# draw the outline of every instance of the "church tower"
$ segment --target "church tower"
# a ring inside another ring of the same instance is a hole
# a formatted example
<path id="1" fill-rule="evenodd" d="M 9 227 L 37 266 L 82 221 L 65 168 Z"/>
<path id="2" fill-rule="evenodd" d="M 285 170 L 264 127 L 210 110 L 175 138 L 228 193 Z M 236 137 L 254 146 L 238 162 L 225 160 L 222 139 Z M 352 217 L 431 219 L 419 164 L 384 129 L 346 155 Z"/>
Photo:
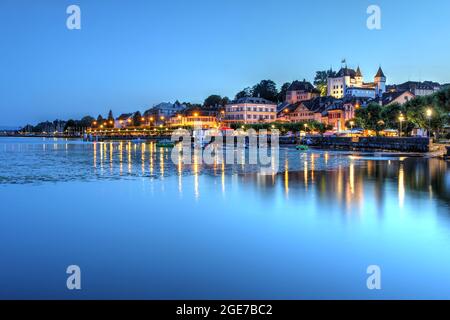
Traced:
<path id="1" fill-rule="evenodd" d="M 377 96 L 382 96 L 386 91 L 386 77 L 383 72 L 380 66 L 377 73 L 375 76 L 375 80 Z"/>

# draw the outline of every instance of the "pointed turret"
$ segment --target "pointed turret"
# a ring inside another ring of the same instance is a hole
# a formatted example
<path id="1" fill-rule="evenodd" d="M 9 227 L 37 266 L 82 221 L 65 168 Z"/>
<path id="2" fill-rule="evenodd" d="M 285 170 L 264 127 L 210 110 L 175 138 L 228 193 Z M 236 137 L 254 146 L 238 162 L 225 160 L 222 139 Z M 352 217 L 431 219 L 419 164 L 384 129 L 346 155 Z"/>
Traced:
<path id="1" fill-rule="evenodd" d="M 375 77 L 375 81 L 377 92 L 377 96 L 381 97 L 386 91 L 386 77 L 381 67 L 382 66 L 380 66 Z"/>
<path id="2" fill-rule="evenodd" d="M 386 78 L 386 76 L 385 76 L 383 71 L 382 70 L 381 66 L 380 66 L 375 77 L 376 78 Z"/>
<path id="3" fill-rule="evenodd" d="M 356 72 L 356 77 L 362 77 L 362 73 L 359 66 L 358 65 Z"/>

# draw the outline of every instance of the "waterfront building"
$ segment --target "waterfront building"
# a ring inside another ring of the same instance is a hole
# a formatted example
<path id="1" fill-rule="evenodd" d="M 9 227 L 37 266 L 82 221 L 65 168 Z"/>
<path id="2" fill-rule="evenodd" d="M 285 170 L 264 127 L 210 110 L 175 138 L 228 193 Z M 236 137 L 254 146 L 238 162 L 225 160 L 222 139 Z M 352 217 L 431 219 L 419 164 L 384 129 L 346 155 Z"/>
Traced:
<path id="1" fill-rule="evenodd" d="M 356 71 L 345 66 L 334 76 L 327 79 L 327 91 L 328 95 L 338 99 L 340 99 L 347 95 L 355 97 L 370 98 L 380 96 L 386 91 L 386 78 L 380 66 L 374 78 L 374 82 L 369 83 L 365 83 L 360 67 L 358 67 Z"/>
<path id="2" fill-rule="evenodd" d="M 337 100 L 329 106 L 327 108 L 323 113 L 323 117 L 322 122 L 328 124 L 326 125 L 332 126 L 334 131 L 341 131 L 347 129 L 346 124 L 347 122 L 355 117 L 355 110 L 361 107 L 362 104 L 365 105 L 367 99 L 362 100 L 358 98 L 347 97 L 341 100 Z"/>
<path id="3" fill-rule="evenodd" d="M 184 127 L 199 128 L 208 129 L 215 128 L 219 127 L 218 117 L 214 114 L 205 110 L 193 110 L 189 112 L 184 112 L 173 116 L 169 119 L 167 123 L 169 127 Z"/>
<path id="4" fill-rule="evenodd" d="M 294 103 L 313 99 L 320 96 L 320 91 L 316 89 L 313 85 L 305 80 L 301 81 L 294 81 L 288 88 L 286 94 L 286 102 L 290 104 L 294 104 Z"/>
<path id="5" fill-rule="evenodd" d="M 277 112 L 277 105 L 272 102 L 262 98 L 252 97 L 246 97 L 234 101 L 226 105 L 225 110 L 225 121 L 231 123 L 236 122 L 247 123 L 251 123 L 270 122 L 275 121 Z"/>
<path id="6" fill-rule="evenodd" d="M 305 122 L 314 120 L 319 122 L 323 122 L 322 113 L 336 100 L 332 97 L 317 97 L 312 99 L 304 101 L 294 103 L 287 106 L 278 112 L 278 118 L 288 122 Z"/>
<path id="7" fill-rule="evenodd" d="M 366 106 L 371 99 L 364 97 L 365 98 L 346 97 L 342 99 L 337 99 L 327 96 L 329 97 L 318 97 L 310 100 L 299 102 L 285 106 L 283 109 L 279 110 L 277 117 L 278 121 L 291 122 L 302 122 L 315 121 L 332 126 L 334 131 L 340 131 L 346 129 L 345 123 L 355 117 L 355 112 L 358 108 Z"/>
<path id="8" fill-rule="evenodd" d="M 125 128 L 133 125 L 133 119 L 134 113 L 124 113 L 126 114 L 121 114 L 120 116 L 116 118 L 114 126 L 116 128 Z"/>
<path id="9" fill-rule="evenodd" d="M 183 111 L 186 107 L 185 105 L 177 102 L 172 104 L 172 103 L 163 102 L 149 109 L 144 112 L 143 116 L 148 122 L 150 118 L 154 124 L 162 124 L 171 117 Z"/>

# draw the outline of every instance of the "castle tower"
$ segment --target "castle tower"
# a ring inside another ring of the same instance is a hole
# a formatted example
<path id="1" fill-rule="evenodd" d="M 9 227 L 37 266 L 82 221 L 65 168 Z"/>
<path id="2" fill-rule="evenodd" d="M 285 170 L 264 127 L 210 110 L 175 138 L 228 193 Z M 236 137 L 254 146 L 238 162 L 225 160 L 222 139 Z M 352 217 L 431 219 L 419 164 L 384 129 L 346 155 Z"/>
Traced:
<path id="1" fill-rule="evenodd" d="M 377 96 L 382 96 L 386 91 L 386 77 L 383 72 L 380 66 L 377 73 L 375 76 L 375 80 Z"/>
<path id="2" fill-rule="evenodd" d="M 356 71 L 355 78 L 357 87 L 358 86 L 362 86 L 363 82 L 363 76 L 359 66 L 358 67 Z"/>

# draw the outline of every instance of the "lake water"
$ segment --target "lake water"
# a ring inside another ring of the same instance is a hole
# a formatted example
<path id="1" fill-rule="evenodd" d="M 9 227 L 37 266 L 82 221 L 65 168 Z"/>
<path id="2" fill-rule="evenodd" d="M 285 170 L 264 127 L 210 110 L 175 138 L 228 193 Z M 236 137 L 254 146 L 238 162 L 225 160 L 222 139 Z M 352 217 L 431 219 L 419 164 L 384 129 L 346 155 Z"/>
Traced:
<path id="1" fill-rule="evenodd" d="M 253 166 L 194 163 L 190 165 L 173 164 L 169 151 L 144 143 L 85 143 L 80 141 L 57 139 L 0 138 L 0 298 L 109 299 L 246 299 L 359 298 L 365 299 L 418 298 L 450 298 L 450 163 L 439 159 L 397 158 L 376 158 L 363 154 L 314 150 L 303 152 L 281 147 L 279 174 L 262 175 Z M 66 287 L 68 265 L 80 265 L 82 290 L 70 292 Z M 381 290 L 367 290 L 368 265 L 378 265 L 381 269 Z"/>

